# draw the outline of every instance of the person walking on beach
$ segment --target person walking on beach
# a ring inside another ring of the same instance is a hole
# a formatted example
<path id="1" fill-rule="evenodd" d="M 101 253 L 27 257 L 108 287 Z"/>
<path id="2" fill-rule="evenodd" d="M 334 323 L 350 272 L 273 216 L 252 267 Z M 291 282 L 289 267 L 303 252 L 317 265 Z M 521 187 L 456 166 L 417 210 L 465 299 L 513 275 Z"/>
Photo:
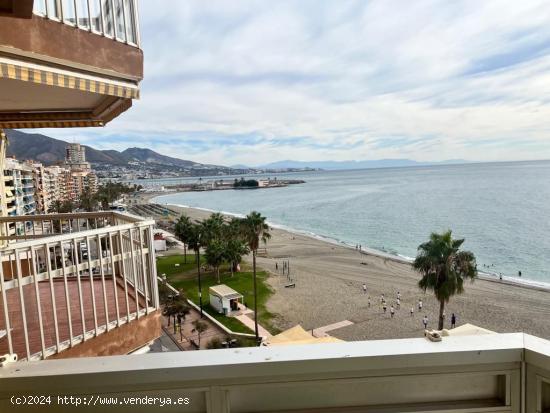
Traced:
<path id="1" fill-rule="evenodd" d="M 278 273 L 278 263 L 276 262 L 275 268 L 276 266 L 276 270 Z"/>
<path id="2" fill-rule="evenodd" d="M 426 330 L 428 325 L 428 319 L 427 315 L 425 315 L 422 321 L 423 325 L 424 325 L 424 329 Z"/>
<path id="3" fill-rule="evenodd" d="M 451 318 L 451 329 L 455 328 L 456 322 L 456 316 L 453 312 Z"/>
<path id="4" fill-rule="evenodd" d="M 390 308 L 390 314 L 391 318 L 393 318 L 395 313 L 395 310 L 393 305 L 391 305 Z"/>
<path id="5" fill-rule="evenodd" d="M 363 291 L 366 295 L 367 291 L 367 288 L 366 283 L 363 283 L 362 287 L 363 289 Z"/>
<path id="6" fill-rule="evenodd" d="M 400 298 L 397 298 L 396 303 L 397 308 L 399 309 L 400 307 Z"/>
<path id="7" fill-rule="evenodd" d="M 384 294 L 381 294 L 380 304 L 381 303 L 382 305 L 385 301 L 385 299 Z"/>
<path id="8" fill-rule="evenodd" d="M 386 314 L 387 308 L 387 304 L 386 306 L 385 300 L 382 306 L 384 314 L 385 312 Z"/>
<path id="9" fill-rule="evenodd" d="M 368 308 L 372 307 L 371 306 L 371 300 L 369 295 L 368 300 Z"/>
<path id="10" fill-rule="evenodd" d="M 414 314 L 414 306 L 411 306 L 410 313 L 411 318 Z"/>
<path id="11" fill-rule="evenodd" d="M 422 311 L 423 303 L 421 299 L 419 299 L 418 303 L 418 307 L 419 311 Z"/>
<path id="12" fill-rule="evenodd" d="M 401 299 L 401 295 L 399 291 L 397 293 L 397 299 L 400 300 Z"/>

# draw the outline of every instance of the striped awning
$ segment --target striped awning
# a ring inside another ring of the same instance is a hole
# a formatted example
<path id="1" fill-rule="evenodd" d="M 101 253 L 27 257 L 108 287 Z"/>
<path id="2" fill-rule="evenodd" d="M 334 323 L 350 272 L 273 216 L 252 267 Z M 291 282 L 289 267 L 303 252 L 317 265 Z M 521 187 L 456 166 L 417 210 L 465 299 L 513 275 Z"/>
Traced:
<path id="1" fill-rule="evenodd" d="M 71 72 L 47 66 L 39 65 L 32 63 L 13 60 L 8 58 L 0 57 L 0 78 L 30 82 L 43 85 L 54 86 L 111 96 L 129 99 L 139 99 L 139 90 L 138 86 L 130 82 L 123 82 L 105 79 L 81 73 Z"/>

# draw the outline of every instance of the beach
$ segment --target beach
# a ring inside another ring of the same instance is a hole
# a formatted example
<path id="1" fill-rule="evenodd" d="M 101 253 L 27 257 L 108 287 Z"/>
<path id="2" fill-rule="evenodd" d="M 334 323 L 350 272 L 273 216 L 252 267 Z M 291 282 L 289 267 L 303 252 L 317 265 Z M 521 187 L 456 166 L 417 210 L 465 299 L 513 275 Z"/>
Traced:
<path id="1" fill-rule="evenodd" d="M 424 293 L 416 286 L 420 277 L 409 264 L 400 260 L 357 251 L 353 248 L 277 228 L 272 228 L 266 257 L 258 257 L 258 264 L 271 273 L 270 283 L 275 291 L 268 303 L 268 309 L 279 315 L 274 324 L 283 330 L 298 324 L 309 330 L 348 319 L 354 324 L 329 332 L 333 336 L 346 340 L 362 340 L 418 337 L 423 334 L 422 317 L 427 314 L 430 328 L 436 328 L 439 306 L 432 293 Z M 446 307 L 446 328 L 450 327 L 450 315 L 455 312 L 458 326 L 468 322 L 499 333 L 523 332 L 550 339 L 550 293 L 541 289 L 480 278 L 473 283 L 466 282 L 464 294 L 452 298 Z M 171 205 L 172 208 L 199 220 L 211 215 L 208 211 Z M 280 265 L 286 260 L 290 262 L 290 274 L 296 284 L 295 288 L 286 288 L 288 276 L 277 274 L 276 263 Z M 380 304 L 382 293 L 388 302 L 388 311 L 384 314 Z M 396 308 L 394 317 L 390 319 L 389 308 L 392 302 Z M 397 309 L 396 300 L 398 291 L 401 295 L 401 305 Z M 423 310 L 419 312 L 417 303 L 420 298 L 423 302 Z M 146 202 L 153 195 L 144 197 L 139 201 Z M 367 294 L 361 289 L 364 282 L 367 286 Z M 369 296 L 372 306 L 367 306 Z M 415 314 L 409 314 L 412 306 Z"/>

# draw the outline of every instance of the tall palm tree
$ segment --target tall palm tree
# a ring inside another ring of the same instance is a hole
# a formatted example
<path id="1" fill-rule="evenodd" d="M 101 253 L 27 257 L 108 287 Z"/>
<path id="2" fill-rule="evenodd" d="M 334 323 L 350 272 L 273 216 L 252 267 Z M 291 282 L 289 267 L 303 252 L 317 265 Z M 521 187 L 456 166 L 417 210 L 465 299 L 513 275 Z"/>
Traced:
<path id="1" fill-rule="evenodd" d="M 253 211 L 242 220 L 242 230 L 243 236 L 252 252 L 253 258 L 253 282 L 254 304 L 254 313 L 255 333 L 256 339 L 259 343 L 257 302 L 257 286 L 256 263 L 256 257 L 260 242 L 266 243 L 271 236 L 269 232 L 269 227 L 266 222 L 266 218 L 262 216 L 259 212 Z"/>
<path id="2" fill-rule="evenodd" d="M 202 245 L 203 225 L 196 223 L 198 224 L 192 224 L 189 234 L 188 243 L 189 247 L 195 252 L 197 266 L 198 288 L 199 304 L 201 317 L 203 317 L 202 294 L 201 280 L 200 257 L 200 250 Z"/>
<path id="3" fill-rule="evenodd" d="M 460 249 L 465 239 L 453 239 L 451 229 L 441 234 L 432 233 L 428 242 L 421 244 L 418 248 L 418 253 L 412 267 L 420 273 L 422 277 L 418 285 L 423 291 L 431 290 L 440 304 L 438 330 L 443 329 L 445 303 L 448 303 L 451 297 L 464 291 L 464 281 L 469 278 L 472 282 L 477 276 L 477 266 L 474 254 L 469 251 L 461 251 Z"/>
<path id="4" fill-rule="evenodd" d="M 178 220 L 175 226 L 175 234 L 178 239 L 184 243 L 184 263 L 188 262 L 187 261 L 187 247 L 189 239 L 192 229 L 192 222 L 189 216 L 182 214 Z"/>

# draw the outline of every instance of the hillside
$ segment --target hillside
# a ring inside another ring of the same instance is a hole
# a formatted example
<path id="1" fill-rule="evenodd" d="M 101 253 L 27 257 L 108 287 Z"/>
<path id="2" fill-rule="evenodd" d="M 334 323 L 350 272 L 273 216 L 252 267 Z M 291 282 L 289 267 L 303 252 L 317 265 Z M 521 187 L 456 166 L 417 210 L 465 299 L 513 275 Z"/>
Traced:
<path id="1" fill-rule="evenodd" d="M 18 159 L 31 159 L 39 161 L 47 165 L 58 163 L 64 160 L 67 142 L 53 138 L 40 134 L 30 134 L 15 130 L 6 130 L 9 142 L 7 152 L 7 156 L 14 156 Z M 97 164 L 126 165 L 131 161 L 137 161 L 146 164 L 158 165 L 185 168 L 193 168 L 202 167 L 203 165 L 192 161 L 180 159 L 162 155 L 150 149 L 136 147 L 127 149 L 121 152 L 114 150 L 98 150 L 84 144 L 86 151 L 86 157 L 87 161 Z M 227 169 L 226 167 L 210 166 L 208 167 Z"/>

